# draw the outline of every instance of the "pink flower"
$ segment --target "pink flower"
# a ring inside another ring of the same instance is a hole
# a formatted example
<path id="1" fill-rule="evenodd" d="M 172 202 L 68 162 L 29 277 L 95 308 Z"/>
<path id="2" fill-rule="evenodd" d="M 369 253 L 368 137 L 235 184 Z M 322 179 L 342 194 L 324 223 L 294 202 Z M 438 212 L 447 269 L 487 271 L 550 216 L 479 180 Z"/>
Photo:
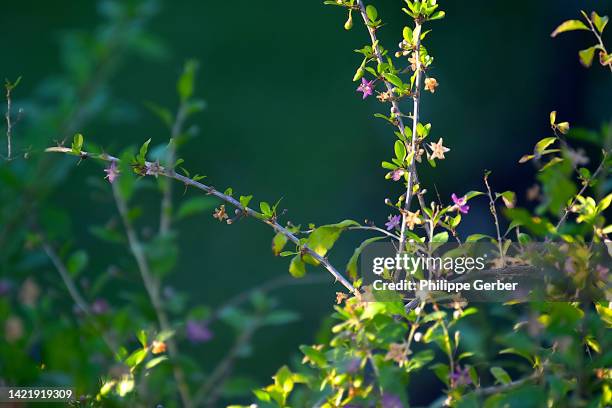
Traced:
<path id="1" fill-rule="evenodd" d="M 109 306 L 108 302 L 104 299 L 98 299 L 93 302 L 91 306 L 91 310 L 94 314 L 99 315 L 104 314 L 109 311 Z"/>
<path id="2" fill-rule="evenodd" d="M 194 320 L 188 320 L 186 324 L 186 335 L 189 340 L 193 343 L 199 343 L 206 342 L 212 339 L 213 334 L 207 326 L 206 322 L 202 322 Z"/>
<path id="3" fill-rule="evenodd" d="M 460 212 L 464 214 L 467 214 L 470 208 L 470 206 L 466 204 L 467 200 L 465 196 L 458 198 L 456 194 L 454 192 L 451 197 L 455 205 L 456 209 Z"/>
<path id="4" fill-rule="evenodd" d="M 373 80 L 368 82 L 365 78 L 361 78 L 361 83 L 357 89 L 357 92 L 362 92 L 363 94 L 363 99 L 373 94 Z"/>
<path id="5" fill-rule="evenodd" d="M 115 161 L 111 161 L 108 168 L 104 169 L 104 171 L 106 174 L 105 179 L 108 179 L 109 182 L 112 183 L 116 180 L 119 175 L 120 172 Z"/>
<path id="6" fill-rule="evenodd" d="M 405 171 L 403 168 L 399 168 L 391 172 L 391 177 L 393 181 L 399 181 L 403 175 L 404 175 Z"/>
<path id="7" fill-rule="evenodd" d="M 472 381 L 469 372 L 469 368 L 465 367 L 461 370 L 460 366 L 456 366 L 455 371 L 451 373 L 450 378 L 452 384 L 456 386 L 469 385 Z"/>
<path id="8" fill-rule="evenodd" d="M 390 215 L 388 218 L 388 222 L 384 224 L 386 226 L 388 231 L 392 230 L 398 226 L 400 224 L 401 220 L 401 216 L 399 215 L 393 215 L 395 216 Z"/>
<path id="9" fill-rule="evenodd" d="M 404 405 L 399 397 L 399 396 L 389 393 L 385 392 L 382 396 L 381 400 L 381 404 L 382 408 L 404 408 Z"/>

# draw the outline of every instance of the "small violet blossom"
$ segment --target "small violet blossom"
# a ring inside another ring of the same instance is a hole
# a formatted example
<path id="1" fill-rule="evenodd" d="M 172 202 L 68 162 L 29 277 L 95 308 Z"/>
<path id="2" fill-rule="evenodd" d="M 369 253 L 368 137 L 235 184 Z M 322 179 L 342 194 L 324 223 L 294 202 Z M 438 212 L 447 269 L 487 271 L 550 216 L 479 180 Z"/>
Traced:
<path id="1" fill-rule="evenodd" d="M 399 181 L 403 175 L 404 175 L 405 171 L 403 168 L 399 168 L 391 172 L 391 177 L 393 181 Z"/>
<path id="2" fill-rule="evenodd" d="M 9 294 L 9 293 L 12 288 L 12 283 L 7 279 L 0 279 L 0 296 L 4 296 Z"/>
<path id="3" fill-rule="evenodd" d="M 186 324 L 186 335 L 189 340 L 193 343 L 201 343 L 206 342 L 212 339 L 213 334 L 207 326 L 206 322 L 202 322 L 194 320 L 188 320 Z"/>
<path id="4" fill-rule="evenodd" d="M 457 386 L 468 385 L 472 382 L 471 378 L 469 374 L 469 368 L 465 366 L 462 370 L 458 365 L 455 370 L 451 375 L 451 383 Z"/>
<path id="5" fill-rule="evenodd" d="M 363 99 L 373 94 L 373 80 L 368 82 L 365 78 L 361 78 L 361 83 L 357 89 L 357 92 L 362 92 L 363 94 Z"/>
<path id="6" fill-rule="evenodd" d="M 396 395 L 389 393 L 384 393 L 381 399 L 381 404 L 382 408 L 404 408 L 404 406 L 400 398 Z"/>
<path id="7" fill-rule="evenodd" d="M 120 172 L 115 161 L 111 161 L 109 165 L 104 171 L 106 174 L 105 179 L 108 179 L 109 182 L 112 183 L 118 178 Z"/>
<path id="8" fill-rule="evenodd" d="M 401 216 L 399 215 L 390 215 L 388 218 L 388 222 L 384 224 L 386 225 L 388 231 L 390 231 L 400 225 L 401 220 Z"/>
<path id="9" fill-rule="evenodd" d="M 453 193 L 451 197 L 458 211 L 464 214 L 467 214 L 470 208 L 470 206 L 466 204 L 467 200 L 465 196 L 460 198 L 454 193 Z"/>
<path id="10" fill-rule="evenodd" d="M 104 299 L 98 299 L 93 302 L 91 306 L 91 310 L 93 314 L 100 315 L 104 314 L 109 311 L 109 306 L 108 302 Z"/>

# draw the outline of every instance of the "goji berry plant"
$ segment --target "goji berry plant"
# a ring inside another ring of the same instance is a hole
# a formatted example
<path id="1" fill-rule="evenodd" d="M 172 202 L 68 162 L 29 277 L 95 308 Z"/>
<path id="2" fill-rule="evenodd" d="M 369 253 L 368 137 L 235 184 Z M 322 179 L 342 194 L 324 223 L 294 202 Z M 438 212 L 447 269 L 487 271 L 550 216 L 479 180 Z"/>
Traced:
<path id="1" fill-rule="evenodd" d="M 89 255 L 70 244 L 62 245 L 39 207 L 13 210 L 29 212 L 27 228 L 0 237 L 15 243 L 14 258 L 25 248 L 37 248 L 54 266 L 78 311 L 77 317 L 62 322 L 74 342 L 85 336 L 87 353 L 99 353 L 101 362 L 83 368 L 83 377 L 100 379 L 99 385 L 83 379 L 81 404 L 92 406 L 217 406 L 236 360 L 256 331 L 269 325 L 282 325 L 296 318 L 293 312 L 282 310 L 266 292 L 284 285 L 316 279 L 307 274 L 312 267 L 324 268 L 338 288 L 331 323 L 318 343 L 300 346 L 302 360 L 279 368 L 270 385 L 252 389 L 253 407 L 372 407 L 393 408 L 418 406 L 419 387 L 431 382 L 430 407 L 604 407 L 612 405 L 611 325 L 609 270 L 595 259 L 595 245 L 608 244 L 612 228 L 605 215 L 612 201 L 609 158 L 612 130 L 608 123 L 599 132 L 573 128 L 550 107 L 544 118 L 550 125 L 550 135 L 538 141 L 533 150 L 516 161 L 535 165 L 536 181 L 526 197 L 537 204 L 532 211 L 512 191 L 494 191 L 494 175 L 483 169 L 482 191 L 459 191 L 449 197 L 437 196 L 434 185 L 422 180 L 421 169 L 427 165 L 443 175 L 445 158 L 453 153 L 453 147 L 420 110 L 445 84 L 434 77 L 435 54 L 445 50 L 429 50 L 428 39 L 446 16 L 436 0 L 403 0 L 404 27 L 388 27 L 375 6 L 360 0 L 337 0 L 324 2 L 347 14 L 344 30 L 363 23 L 368 40 L 355 50 L 361 60 L 354 75 L 357 98 L 379 100 L 381 109 L 374 116 L 388 125 L 390 156 L 381 162 L 385 183 L 402 186 L 399 196 L 384 199 L 384 212 L 368 217 L 379 222 L 346 220 L 322 226 L 289 220 L 280 200 L 273 203 L 256 200 L 252 194 L 217 188 L 178 157 L 190 137 L 188 121 L 205 106 L 194 94 L 197 62 L 187 61 L 177 83 L 178 105 L 175 112 L 152 103 L 150 107 L 167 128 L 168 141 L 152 148 L 150 138 L 137 149 L 129 148 L 113 154 L 77 133 L 68 147 L 63 137 L 81 128 L 85 134 L 89 108 L 70 112 L 67 118 L 49 118 L 50 123 L 61 123 L 60 140 L 45 152 L 73 155 L 81 166 L 103 163 L 96 189 L 112 197 L 121 227 L 94 227 L 98 238 L 124 245 L 147 295 L 129 298 L 135 304 L 114 312 L 95 294 L 106 284 L 102 278 L 95 282 L 85 297 L 73 280 L 86 265 Z M 461 297 L 445 299 L 423 292 L 411 297 L 378 298 L 358 267 L 361 254 L 374 243 L 389 242 L 399 255 L 446 243 L 487 243 L 495 247 L 495 256 L 487 261 L 487 271 L 501 272 L 522 263 L 514 253 L 530 243 L 556 243 L 560 251 L 541 255 L 579 277 L 598 274 L 605 296 L 596 300 L 472 303 Z M 190 311 L 161 289 L 178 256 L 175 221 L 207 209 L 223 225 L 253 219 L 271 228 L 273 254 L 288 258 L 289 275 L 241 295 L 213 310 L 195 305 Z M 22 285 L 19 293 L 3 302 L 8 353 L 14 363 L 3 375 L 26 383 L 40 375 L 23 354 L 23 319 L 10 309 L 16 301 L 24 305 L 34 327 L 50 310 L 34 312 L 40 289 L 31 278 Z M 578 52 L 580 62 L 586 67 L 597 65 L 612 71 L 612 59 L 602 39 L 609 18 L 594 11 L 560 24 L 551 35 L 580 30 L 592 32 L 595 44 Z M 183 355 L 180 345 L 184 340 L 202 344 L 212 338 L 211 324 L 220 318 L 236 330 L 236 342 L 210 371 Z M 148 187 L 161 192 L 159 222 L 145 235 L 134 198 Z M 472 200 L 486 200 L 495 234 L 460 235 L 458 226 L 469 221 Z M 341 268 L 330 261 L 329 254 L 343 233 L 368 235 Z M 66 98 L 92 98 L 102 75 L 84 70 L 82 90 L 66 90 Z M 7 160 L 15 159 L 11 100 L 19 81 L 7 83 Z M 119 20 L 141 17 L 142 10 L 124 10 L 118 1 L 110 14 Z M 173 191 L 180 189 L 203 193 L 176 206 Z M 381 30 L 397 32 L 397 46 L 385 46 L 378 37 Z M 145 35 L 142 31 L 123 33 L 118 23 L 116 39 L 105 46 L 124 46 L 124 35 Z M 36 186 L 22 193 L 26 203 L 30 194 L 45 194 Z M 8 279 L 0 289 L 9 292 Z M 495 330 L 486 324 L 495 318 Z M 49 347 L 58 347 L 50 337 Z"/>

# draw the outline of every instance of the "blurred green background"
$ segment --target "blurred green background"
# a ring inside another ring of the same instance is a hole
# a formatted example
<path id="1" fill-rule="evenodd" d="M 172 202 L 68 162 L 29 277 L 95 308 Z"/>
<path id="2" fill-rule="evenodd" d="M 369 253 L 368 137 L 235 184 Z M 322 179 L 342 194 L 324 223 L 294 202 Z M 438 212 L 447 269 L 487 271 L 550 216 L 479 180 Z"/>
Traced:
<path id="1" fill-rule="evenodd" d="M 180 155 L 189 171 L 207 175 L 209 183 L 220 189 L 230 186 L 239 194 L 255 194 L 255 201 L 283 199 L 281 207 L 289 210 L 285 218 L 297 224 L 337 222 L 347 217 L 361 222 L 367 218 L 381 225 L 389 214 L 382 200 L 399 195 L 401 186 L 384 180 L 380 162 L 392 155 L 393 129 L 371 115 L 384 109 L 373 97 L 363 102 L 350 79 L 361 59 L 352 50 L 367 44 L 366 32 L 358 23 L 349 33 L 342 28 L 346 15 L 338 8 L 324 6 L 318 1 L 189 1 L 167 1 L 148 29 L 165 43 L 166 56 L 154 61 L 130 57 L 111 84 L 113 94 L 133 106 L 119 125 L 96 119 L 80 132 L 112 153 L 152 137 L 152 144 L 167 143 L 168 135 L 160 123 L 142 104 L 146 100 L 175 109 L 177 103 L 175 82 L 187 57 L 201 62 L 196 93 L 207 101 L 207 109 L 192 122 L 201 132 Z M 435 185 L 443 201 L 452 194 L 481 188 L 484 168 L 494 171 L 491 180 L 496 190 L 517 190 L 520 203 L 525 204 L 524 192 L 532 183 L 533 168 L 516 162 L 539 139 L 548 135 L 548 112 L 558 110 L 558 117 L 575 125 L 596 128 L 611 118 L 609 73 L 597 66 L 587 71 L 578 63 L 577 50 L 591 45 L 590 33 L 576 32 L 552 40 L 549 35 L 559 22 L 576 16 L 580 8 L 610 15 L 610 1 L 534 1 L 494 2 L 479 0 L 468 2 L 442 2 L 447 18 L 431 24 L 428 50 L 436 58 L 431 74 L 441 84 L 434 95 L 424 95 L 421 120 L 433 123 L 432 138 L 443 137 L 451 151 L 435 173 L 424 168 L 422 182 Z M 276 276 L 287 275 L 288 259 L 273 258 L 270 248 L 271 230 L 249 219 L 227 227 L 206 214 L 179 224 L 181 257 L 178 269 L 166 280 L 173 287 L 188 294 L 193 303 L 219 304 L 233 295 Z M 97 24 L 96 2 L 59 0 L 51 2 L 24 0 L 2 3 L 1 76 L 8 78 L 24 76 L 14 98 L 26 98 L 42 79 L 60 70 L 59 39 L 64 30 L 88 28 Z M 275 294 L 284 306 L 299 311 L 302 321 L 257 333 L 252 357 L 239 362 L 238 370 L 264 382 L 296 352 L 299 344 L 312 342 L 323 317 L 330 313 L 338 285 L 317 284 L 291 287 Z M 114 211 L 113 205 L 88 191 L 88 179 L 104 177 L 99 166 L 86 162 L 72 173 L 71 181 L 53 194 L 51 202 L 70 211 L 75 240 L 92 252 L 89 275 L 103 272 L 118 249 L 102 244 L 89 233 L 91 223 L 104 223 Z M 379 15 L 388 23 L 379 33 L 385 47 L 394 51 L 408 17 L 400 11 L 402 1 L 378 1 Z M 493 229 L 486 203 L 474 204 L 462 232 L 486 232 Z M 226 335 L 220 331 L 213 340 L 192 350 L 204 361 L 212 361 L 228 347 Z M 330 259 L 342 267 L 362 234 L 344 238 Z M 159 202 L 153 193 L 144 196 L 150 222 L 156 222 Z M 123 302 L 120 294 L 123 280 L 136 282 L 136 276 L 118 280 L 111 304 Z M 183 199 L 181 186 L 176 186 L 177 199 Z"/>

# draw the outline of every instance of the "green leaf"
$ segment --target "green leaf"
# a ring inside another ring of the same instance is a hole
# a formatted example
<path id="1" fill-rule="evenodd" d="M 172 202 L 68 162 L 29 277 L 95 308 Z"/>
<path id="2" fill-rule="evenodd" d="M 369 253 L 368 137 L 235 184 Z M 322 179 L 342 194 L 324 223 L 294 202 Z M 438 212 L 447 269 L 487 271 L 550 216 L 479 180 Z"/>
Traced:
<path id="1" fill-rule="evenodd" d="M 610 193 L 599 202 L 596 207 L 596 213 L 600 213 L 607 209 L 610 205 L 612 202 L 612 193 Z"/>
<path id="2" fill-rule="evenodd" d="M 302 259 L 300 254 L 299 254 L 292 258 L 291 262 L 289 266 L 289 271 L 292 276 L 296 278 L 299 278 L 304 276 L 306 272 L 306 269 L 304 261 Z"/>
<path id="3" fill-rule="evenodd" d="M 525 227 L 535 235 L 543 236 L 549 233 L 555 232 L 554 226 L 547 220 L 543 218 L 537 217 L 532 216 L 527 210 L 523 209 L 513 208 L 515 209 L 506 209 L 505 213 L 511 220 L 516 222 L 518 226 L 519 224 Z"/>
<path id="4" fill-rule="evenodd" d="M 150 360 L 145 364 L 145 368 L 147 369 L 151 369 L 158 365 L 159 364 L 169 359 L 168 358 L 168 357 L 164 355 L 165 356 L 159 356 L 154 358 Z"/>
<path id="5" fill-rule="evenodd" d="M 148 350 L 143 348 L 144 349 L 139 349 L 135 351 L 129 356 L 125 359 L 124 363 L 129 367 L 133 369 L 134 368 L 138 366 L 146 357 L 147 356 Z"/>
<path id="6" fill-rule="evenodd" d="M 385 73 L 384 76 L 385 79 L 394 85 L 399 88 L 403 88 L 404 85 L 403 84 L 402 80 L 397 76 L 393 74 L 389 73 Z"/>
<path id="7" fill-rule="evenodd" d="M 517 355 L 524 358 L 530 362 L 532 365 L 534 361 L 533 359 L 527 352 L 513 348 L 507 348 L 500 351 L 499 354 L 512 354 Z"/>
<path id="8" fill-rule="evenodd" d="M 438 363 L 431 366 L 430 367 L 434 372 L 435 374 L 443 383 L 448 384 L 450 370 L 448 364 Z"/>
<path id="9" fill-rule="evenodd" d="M 599 46 L 591 46 L 591 47 L 579 51 L 579 58 L 582 65 L 588 68 L 592 65 L 592 63 L 595 51 L 598 47 Z"/>
<path id="10" fill-rule="evenodd" d="M 82 134 L 78 133 L 79 134 L 75 134 L 73 140 L 71 148 L 73 154 L 80 155 L 83 146 L 84 140 L 84 138 Z"/>
<path id="11" fill-rule="evenodd" d="M 175 332 L 174 330 L 162 330 L 156 335 L 155 340 L 159 342 L 164 342 L 174 336 Z"/>
<path id="12" fill-rule="evenodd" d="M 187 217 L 192 216 L 205 211 L 213 209 L 217 205 L 218 200 L 212 197 L 198 196 L 199 197 L 194 197 L 182 202 L 177 213 L 176 218 L 180 220 Z"/>
<path id="13" fill-rule="evenodd" d="M 449 235 L 447 231 L 446 231 L 435 234 L 434 237 L 433 235 L 431 242 L 440 243 L 445 243 L 448 241 L 449 237 Z"/>
<path id="14" fill-rule="evenodd" d="M 541 153 L 550 145 L 555 142 L 557 138 L 555 137 L 546 137 L 548 138 L 544 138 L 537 142 L 537 143 L 534 150 L 539 154 L 543 154 Z"/>
<path id="15" fill-rule="evenodd" d="M 299 315 L 297 313 L 290 311 L 277 310 L 270 313 L 262 319 L 262 325 L 282 325 L 293 322 L 299 319 Z"/>
<path id="16" fill-rule="evenodd" d="M 327 361 L 323 352 L 313 347 L 305 345 L 301 345 L 299 348 L 306 357 L 314 364 L 320 367 L 323 367 L 327 365 Z"/>
<path id="17" fill-rule="evenodd" d="M 163 107 L 152 102 L 144 102 L 145 107 L 153 113 L 169 128 L 171 127 L 173 122 L 172 113 L 167 109 Z"/>
<path id="18" fill-rule="evenodd" d="M 394 147 L 394 151 L 397 159 L 403 162 L 406 156 L 406 148 L 403 142 L 398 140 L 396 140 Z"/>
<path id="19" fill-rule="evenodd" d="M 366 14 L 371 22 L 373 22 L 377 19 L 378 15 L 377 9 L 372 5 L 368 5 L 366 8 Z"/>
<path id="20" fill-rule="evenodd" d="M 333 246 L 344 230 L 352 226 L 359 226 L 359 224 L 352 220 L 345 220 L 336 224 L 325 225 L 315 229 L 308 238 L 307 242 L 307 246 L 319 255 L 324 257 Z M 318 266 L 318 262 L 308 256 L 306 260 Z"/>
<path id="21" fill-rule="evenodd" d="M 285 395 L 289 394 L 293 389 L 294 383 L 293 378 L 293 374 L 287 366 L 282 366 L 276 373 L 273 377 L 275 382 L 275 385 L 281 389 Z"/>
<path id="22" fill-rule="evenodd" d="M 551 34 L 551 37 L 555 37 L 559 34 L 565 32 L 579 30 L 590 30 L 582 21 L 578 20 L 567 20 L 559 25 Z"/>
<path id="23" fill-rule="evenodd" d="M 402 33 L 404 40 L 405 40 L 410 43 L 412 43 L 412 29 L 409 27 L 405 26 Z"/>
<path id="24" fill-rule="evenodd" d="M 72 254 L 68 260 L 66 266 L 70 274 L 75 277 L 84 269 L 88 262 L 89 258 L 87 253 L 83 250 L 79 250 Z"/>
<path id="25" fill-rule="evenodd" d="M 496 197 L 502 197 L 504 204 L 509 208 L 513 208 L 516 202 L 516 194 L 512 191 L 507 191 L 500 193 L 496 193 Z"/>
<path id="26" fill-rule="evenodd" d="M 177 90 L 181 100 L 183 102 L 189 99 L 193 94 L 195 79 L 195 73 L 197 69 L 198 65 L 195 60 L 190 60 L 185 63 L 185 66 L 183 72 L 179 78 L 177 85 Z"/>
<path id="27" fill-rule="evenodd" d="M 137 334 L 137 338 L 143 348 L 147 347 L 147 334 L 145 330 L 140 330 Z"/>
<path id="28" fill-rule="evenodd" d="M 604 29 L 608 22 L 608 16 L 599 16 L 594 10 L 591 14 L 591 19 L 597 30 L 601 34 L 603 33 Z"/>
<path id="29" fill-rule="evenodd" d="M 251 195 L 247 196 L 240 196 L 239 200 L 241 205 L 246 208 L 249 204 L 253 197 L 254 196 Z"/>
<path id="30" fill-rule="evenodd" d="M 141 165 L 145 165 L 147 152 L 148 152 L 148 148 L 151 141 L 150 137 L 146 142 L 143 143 L 139 150 L 139 153 L 136 158 L 136 162 Z"/>
<path id="31" fill-rule="evenodd" d="M 279 232 L 279 233 L 275 234 L 272 241 L 272 250 L 275 256 L 278 256 L 283 250 L 288 241 L 288 238 L 283 234 Z"/>
<path id="32" fill-rule="evenodd" d="M 469 192 L 465 194 L 466 201 L 467 201 L 475 197 L 482 195 L 484 195 L 484 193 L 479 191 L 469 191 Z"/>
<path id="33" fill-rule="evenodd" d="M 362 242 L 354 251 L 346 266 L 346 271 L 349 277 L 354 280 L 356 279 L 358 274 L 357 271 L 358 261 L 359 257 L 365 248 L 370 244 L 374 242 L 386 238 L 384 237 L 373 237 Z"/>
<path id="34" fill-rule="evenodd" d="M 257 389 L 253 390 L 253 392 L 254 396 L 255 395 L 258 400 L 265 402 L 269 402 L 271 401 L 270 394 L 267 392 L 263 390 L 260 390 Z"/>
<path id="35" fill-rule="evenodd" d="M 445 17 L 445 12 L 443 11 L 438 11 L 434 13 L 427 19 L 432 20 L 436 20 L 441 19 Z"/>
<path id="36" fill-rule="evenodd" d="M 510 377 L 506 371 L 503 368 L 495 366 L 490 368 L 490 371 L 497 381 L 502 384 L 507 384 L 511 382 L 512 381 Z"/>
<path id="37" fill-rule="evenodd" d="M 539 171 L 542 172 L 551 167 L 559 163 L 563 162 L 563 159 L 559 157 L 553 157 L 550 161 L 545 164 Z"/>
<path id="38" fill-rule="evenodd" d="M 260 202 L 260 209 L 262 213 L 265 217 L 270 217 L 273 215 L 272 210 L 268 202 L 263 201 L 265 202 Z"/>
<path id="39" fill-rule="evenodd" d="M 398 168 L 398 166 L 389 162 L 383 161 L 381 164 L 382 168 L 384 168 L 390 170 L 394 170 Z"/>
<path id="40" fill-rule="evenodd" d="M 468 235 L 466 242 L 476 242 L 482 239 L 491 239 L 493 238 L 485 234 L 473 234 L 469 236 Z"/>

